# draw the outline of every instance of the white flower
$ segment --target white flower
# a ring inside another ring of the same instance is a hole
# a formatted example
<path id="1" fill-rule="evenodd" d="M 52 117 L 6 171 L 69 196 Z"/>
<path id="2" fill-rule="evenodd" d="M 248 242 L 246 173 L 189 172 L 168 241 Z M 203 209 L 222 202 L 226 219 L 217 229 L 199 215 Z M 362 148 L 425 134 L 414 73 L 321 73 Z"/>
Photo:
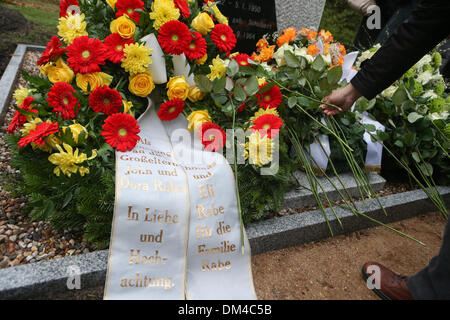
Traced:
<path id="1" fill-rule="evenodd" d="M 329 53 L 326 55 L 322 55 L 322 57 L 325 63 L 329 66 L 333 65 L 332 64 L 332 59 L 330 54 Z"/>
<path id="2" fill-rule="evenodd" d="M 362 52 L 355 65 L 358 70 L 360 70 L 361 64 L 363 62 L 366 60 L 370 59 L 378 50 L 381 46 L 382 45 L 378 44 L 376 45 L 370 49 L 363 52 Z"/>
<path id="3" fill-rule="evenodd" d="M 278 66 L 283 66 L 286 64 L 285 57 L 285 51 L 289 51 L 293 53 L 294 51 L 294 47 L 289 45 L 290 44 L 285 44 L 282 46 L 275 52 L 274 57 L 276 61 Z"/>
<path id="4" fill-rule="evenodd" d="M 419 71 L 419 72 L 422 71 L 423 67 L 426 65 L 431 63 L 432 59 L 431 55 L 427 54 L 422 59 L 417 62 L 415 66 Z"/>
<path id="5" fill-rule="evenodd" d="M 432 74 L 428 69 L 427 71 L 423 72 L 418 75 L 417 80 L 419 82 L 423 85 L 427 84 L 430 80 L 432 80 L 433 75 Z"/>
<path id="6" fill-rule="evenodd" d="M 432 120 L 446 120 L 448 118 L 449 114 L 449 112 L 448 111 L 444 111 L 440 113 L 438 113 L 436 112 L 428 115 L 428 118 Z"/>
<path id="7" fill-rule="evenodd" d="M 438 95 L 432 90 L 428 90 L 421 96 L 424 98 L 428 98 L 433 99 L 438 97 Z"/>
<path id="8" fill-rule="evenodd" d="M 307 54 L 307 48 L 303 47 L 302 48 L 298 48 L 294 50 L 294 55 L 299 56 L 297 57 L 302 57 L 306 59 L 307 63 L 311 64 L 314 60 L 314 57 L 310 55 Z"/>
<path id="9" fill-rule="evenodd" d="M 273 71 L 272 67 L 267 64 L 267 62 L 264 62 L 260 64 L 265 70 L 267 72 L 272 73 Z"/>
<path id="10" fill-rule="evenodd" d="M 383 91 L 382 91 L 381 95 L 384 97 L 388 98 L 392 98 L 393 95 L 398 88 L 397 86 L 393 85 L 391 85 L 391 86 L 387 88 Z"/>

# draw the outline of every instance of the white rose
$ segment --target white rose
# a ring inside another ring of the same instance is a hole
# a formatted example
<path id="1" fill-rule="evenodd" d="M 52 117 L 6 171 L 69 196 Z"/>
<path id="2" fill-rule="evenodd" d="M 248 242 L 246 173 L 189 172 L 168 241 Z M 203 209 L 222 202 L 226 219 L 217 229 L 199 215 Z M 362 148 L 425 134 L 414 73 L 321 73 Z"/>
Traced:
<path id="1" fill-rule="evenodd" d="M 325 62 L 328 66 L 331 66 L 332 64 L 332 59 L 330 54 L 329 53 L 326 55 L 322 55 L 322 57 Z"/>
<path id="2" fill-rule="evenodd" d="M 294 55 L 305 58 L 308 63 L 310 64 L 314 61 L 314 57 L 311 57 L 313 56 L 307 54 L 307 48 L 303 47 L 302 48 L 298 48 L 294 50 Z"/>
<path id="3" fill-rule="evenodd" d="M 428 116 L 429 119 L 434 120 L 446 120 L 448 118 L 449 114 L 449 112 L 448 111 L 444 111 L 440 113 L 438 113 L 436 112 L 429 115 Z"/>
<path id="4" fill-rule="evenodd" d="M 294 52 L 294 48 L 288 44 L 285 44 L 282 46 L 275 52 L 274 57 L 276 61 L 278 66 L 283 66 L 286 64 L 285 57 L 285 51 L 287 51 L 287 50 L 293 53 Z"/>

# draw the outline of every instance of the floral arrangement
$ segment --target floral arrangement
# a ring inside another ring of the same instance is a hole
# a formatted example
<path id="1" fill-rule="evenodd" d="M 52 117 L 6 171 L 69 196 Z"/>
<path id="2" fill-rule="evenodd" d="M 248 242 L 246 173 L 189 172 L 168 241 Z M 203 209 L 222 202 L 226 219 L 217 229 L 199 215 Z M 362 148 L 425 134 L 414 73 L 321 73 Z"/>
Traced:
<path id="1" fill-rule="evenodd" d="M 320 134 L 328 134 L 339 163 L 344 161 L 361 183 L 361 188 L 370 193 L 370 186 L 357 158 L 365 151 L 361 137 L 365 129 L 355 116 L 324 117 L 319 107 L 321 99 L 346 82 L 340 79 L 349 71 L 344 68 L 345 47 L 333 40 L 330 32 L 288 28 L 274 38 L 275 45 L 268 44 L 271 39 L 260 39 L 255 54 L 232 52 L 237 42 L 234 33 L 215 1 L 205 1 L 201 7 L 195 0 L 61 0 L 58 36 L 53 37 L 38 62 L 41 76 L 23 75 L 29 86 L 17 90 L 14 95 L 16 112 L 8 128 L 8 142 L 13 154 L 13 165 L 21 171 L 20 180 L 11 182 L 16 192 L 28 195 L 32 218 L 49 220 L 58 228 L 82 228 L 86 240 L 101 248 L 108 245 L 114 201 L 114 152 L 133 150 L 139 140 L 140 127 L 136 119 L 147 109 L 149 95 L 158 107 L 157 116 L 163 121 L 170 121 L 184 114 L 189 128 L 208 151 L 214 152 L 230 146 L 237 151 L 233 164 L 243 219 L 246 223 L 260 219 L 281 208 L 286 190 L 294 185 L 291 173 L 300 165 L 306 172 L 319 207 L 324 209 L 323 201 L 334 204 L 326 195 L 319 197 L 320 182 L 316 179 L 319 173 L 329 179 L 329 174 L 338 174 L 339 169 L 330 158 L 331 168 L 328 172 L 318 172 L 318 166 L 309 155 L 309 146 L 317 141 Z M 226 137 L 227 128 L 249 132 L 244 141 Z M 261 175 L 261 170 L 272 168 L 275 150 L 279 150 L 276 174 Z M 355 206 L 346 201 L 346 206 L 356 214 Z M 237 156 L 242 156 L 245 161 L 237 163 Z"/>
<path id="2" fill-rule="evenodd" d="M 447 92 L 447 88 L 443 78 L 439 71 L 442 61 L 441 55 L 437 51 L 426 55 L 392 85 L 371 101 L 362 98 L 358 102 L 355 109 L 368 112 L 386 127 L 386 132 L 376 132 L 377 139 L 382 140 L 388 151 L 382 164 L 386 170 L 397 171 L 399 167 L 407 170 L 410 176 L 421 186 L 430 190 L 429 195 L 437 205 L 441 212 L 447 217 L 447 210 L 436 188 L 436 184 L 448 185 L 450 181 L 450 163 L 449 157 L 450 143 L 449 139 L 450 125 L 449 121 L 450 103 L 450 97 Z M 356 65 L 360 67 L 363 62 L 377 51 L 380 46 L 378 45 L 361 54 Z"/>

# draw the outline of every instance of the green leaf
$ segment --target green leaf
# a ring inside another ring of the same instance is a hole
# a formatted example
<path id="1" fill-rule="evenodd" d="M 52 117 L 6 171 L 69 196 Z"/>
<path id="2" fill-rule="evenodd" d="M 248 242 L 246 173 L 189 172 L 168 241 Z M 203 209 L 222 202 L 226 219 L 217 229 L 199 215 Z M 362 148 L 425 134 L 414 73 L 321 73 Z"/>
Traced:
<path id="1" fill-rule="evenodd" d="M 406 92 L 404 88 L 398 88 L 395 92 L 392 97 L 392 101 L 393 101 L 395 105 L 399 106 L 408 99 Z"/>
<path id="2" fill-rule="evenodd" d="M 258 80 L 256 76 L 251 76 L 251 77 L 247 79 L 247 80 L 244 84 L 244 89 L 247 94 L 247 95 L 252 96 L 256 94 L 259 90 L 259 85 Z"/>
<path id="3" fill-rule="evenodd" d="M 215 79 L 214 82 L 213 87 L 213 91 L 214 93 L 218 93 L 224 90 L 225 89 L 226 81 L 226 77 L 221 77 L 223 78 Z"/>
<path id="4" fill-rule="evenodd" d="M 247 96 L 247 95 L 243 88 L 239 86 L 236 86 L 234 90 L 234 98 L 238 101 L 242 102 L 246 100 Z"/>
<path id="5" fill-rule="evenodd" d="M 226 73 L 228 76 L 233 77 L 237 74 L 239 70 L 239 66 L 236 60 L 231 60 L 228 66 Z"/>
<path id="6" fill-rule="evenodd" d="M 298 101 L 296 96 L 291 96 L 290 98 L 289 96 L 288 103 L 289 108 L 293 108 L 297 103 L 297 101 Z"/>
<path id="7" fill-rule="evenodd" d="M 312 105 L 312 101 L 304 97 L 298 97 L 297 100 L 299 105 L 303 107 L 308 107 Z"/>
<path id="8" fill-rule="evenodd" d="M 287 66 L 294 68 L 297 68 L 301 66 L 300 60 L 290 51 L 289 50 L 285 50 L 284 52 L 284 56 L 286 61 Z"/>
<path id="9" fill-rule="evenodd" d="M 404 146 L 403 142 L 399 140 L 396 140 L 394 143 L 394 145 L 398 146 L 399 148 L 403 148 Z"/>
<path id="10" fill-rule="evenodd" d="M 71 192 L 67 194 L 63 202 L 61 209 L 63 209 L 69 204 L 73 197 L 73 195 Z"/>
<path id="11" fill-rule="evenodd" d="M 413 159 L 418 163 L 422 162 L 421 161 L 419 156 L 417 152 L 412 152 L 412 154 L 411 154 Z"/>
<path id="12" fill-rule="evenodd" d="M 212 84 L 210 80 L 208 79 L 206 75 L 199 74 L 194 77 L 194 79 L 198 87 L 202 92 L 206 93 L 210 93 L 212 89 Z"/>
<path id="13" fill-rule="evenodd" d="M 325 66 L 325 62 L 322 57 L 323 56 L 319 54 L 312 63 L 311 68 L 316 71 L 321 72 L 324 70 Z"/>
<path id="14" fill-rule="evenodd" d="M 424 117 L 416 112 L 413 112 L 408 115 L 408 121 L 411 123 L 413 123 L 422 118 Z"/>
<path id="15" fill-rule="evenodd" d="M 363 125 L 365 129 L 369 132 L 375 132 L 376 130 L 376 126 L 372 124 L 365 124 Z"/>
<path id="16" fill-rule="evenodd" d="M 419 167 L 422 172 L 425 176 L 432 176 L 433 172 L 433 166 L 431 164 L 427 163 L 423 163 L 419 165 Z"/>
<path id="17" fill-rule="evenodd" d="M 342 76 L 342 68 L 341 66 L 337 66 L 328 71 L 327 76 L 328 83 L 331 85 L 334 85 L 338 83 Z"/>

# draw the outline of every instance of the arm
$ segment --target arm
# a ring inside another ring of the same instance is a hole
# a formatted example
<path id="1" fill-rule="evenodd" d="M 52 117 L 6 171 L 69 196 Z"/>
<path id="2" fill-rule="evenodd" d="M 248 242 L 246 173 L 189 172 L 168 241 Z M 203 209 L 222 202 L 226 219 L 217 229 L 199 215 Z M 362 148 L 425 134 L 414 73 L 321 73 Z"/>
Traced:
<path id="1" fill-rule="evenodd" d="M 362 65 L 361 71 L 353 78 L 351 82 L 346 88 L 337 90 L 323 100 L 326 102 L 339 105 L 342 94 L 346 94 L 347 100 L 362 95 L 368 99 L 371 99 L 398 79 L 424 55 L 432 49 L 450 33 L 450 25 L 449 21 L 450 11 L 450 0 L 423 0 L 411 15 L 392 35 L 370 60 L 365 61 Z M 337 113 L 336 109 L 322 105 L 326 114 L 332 115 Z M 342 109 L 346 110 L 351 107 L 347 105 L 342 105 Z"/>

